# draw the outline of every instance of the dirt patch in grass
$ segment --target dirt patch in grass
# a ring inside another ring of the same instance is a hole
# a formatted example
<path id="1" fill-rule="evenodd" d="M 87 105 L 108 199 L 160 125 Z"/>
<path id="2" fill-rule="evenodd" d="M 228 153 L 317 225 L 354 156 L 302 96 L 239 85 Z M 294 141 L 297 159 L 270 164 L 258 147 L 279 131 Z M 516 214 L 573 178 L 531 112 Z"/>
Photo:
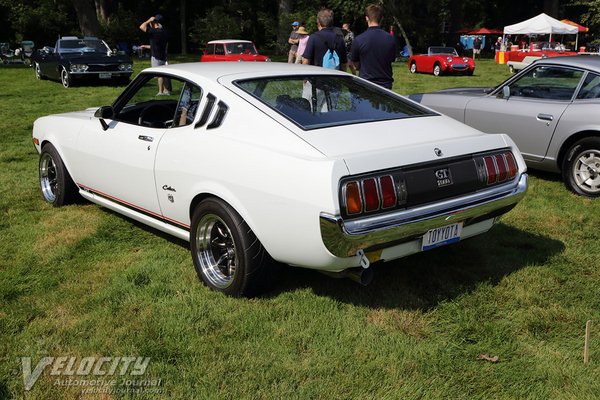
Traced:
<path id="1" fill-rule="evenodd" d="M 79 207 L 70 207 L 67 209 L 54 210 L 45 214 L 43 219 L 40 221 L 42 226 L 39 233 L 38 239 L 34 245 L 38 254 L 50 254 L 60 248 L 68 247 L 90 236 L 95 233 L 101 221 L 101 215 L 91 206 L 81 206 Z"/>
<path id="2" fill-rule="evenodd" d="M 429 326 L 427 321 L 421 313 L 413 311 L 376 309 L 371 311 L 367 315 L 367 322 L 387 331 L 400 332 L 412 337 L 420 339 L 426 338 L 429 334 Z"/>

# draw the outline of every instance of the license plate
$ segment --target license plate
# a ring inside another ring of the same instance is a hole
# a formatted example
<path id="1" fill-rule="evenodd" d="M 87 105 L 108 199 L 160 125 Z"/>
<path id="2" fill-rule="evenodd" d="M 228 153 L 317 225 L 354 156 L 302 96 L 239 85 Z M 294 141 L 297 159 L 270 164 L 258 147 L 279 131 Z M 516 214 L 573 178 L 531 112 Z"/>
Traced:
<path id="1" fill-rule="evenodd" d="M 463 222 L 459 222 L 457 223 L 429 230 L 426 234 L 423 235 L 422 244 L 422 250 L 427 250 L 452 243 L 460 241 L 461 231 L 462 233 Z"/>
<path id="2" fill-rule="evenodd" d="M 111 73 L 106 73 L 106 72 L 104 73 L 99 73 L 99 78 L 102 79 L 109 79 L 113 76 L 112 75 Z"/>

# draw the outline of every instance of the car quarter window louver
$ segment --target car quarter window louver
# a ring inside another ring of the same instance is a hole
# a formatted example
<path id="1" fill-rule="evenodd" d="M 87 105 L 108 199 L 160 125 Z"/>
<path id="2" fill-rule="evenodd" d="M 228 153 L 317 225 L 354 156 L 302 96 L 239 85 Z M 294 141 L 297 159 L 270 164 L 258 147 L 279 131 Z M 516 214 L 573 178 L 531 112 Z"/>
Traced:
<path id="1" fill-rule="evenodd" d="M 200 119 L 198 123 L 194 126 L 195 128 L 199 128 L 205 125 L 213 109 L 216 98 L 211 92 L 207 96 L 207 101 Z"/>
<path id="2" fill-rule="evenodd" d="M 223 102 L 219 100 L 218 105 L 217 104 L 218 109 L 215 116 L 213 120 L 207 127 L 207 129 L 213 129 L 219 127 L 222 123 L 228 110 L 228 106 Z"/>

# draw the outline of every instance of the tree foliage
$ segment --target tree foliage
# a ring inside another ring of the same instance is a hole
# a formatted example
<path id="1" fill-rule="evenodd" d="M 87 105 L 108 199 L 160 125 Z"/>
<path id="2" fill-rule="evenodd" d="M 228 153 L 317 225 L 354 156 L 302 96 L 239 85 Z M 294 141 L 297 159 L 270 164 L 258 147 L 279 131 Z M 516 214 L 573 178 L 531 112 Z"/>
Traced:
<path id="1" fill-rule="evenodd" d="M 293 20 L 303 22 L 308 31 L 316 31 L 316 14 L 323 5 L 322 0 L 206 0 L 199 2 L 181 0 L 0 0 L 0 41 L 34 40 L 39 46 L 52 44 L 57 36 L 90 33 L 96 30 L 105 39 L 113 44 L 120 42 L 144 43 L 148 40 L 138 28 L 141 23 L 158 12 L 165 16 L 165 25 L 170 32 L 169 52 L 180 52 L 182 43 L 196 51 L 211 39 L 238 38 L 254 40 L 263 51 L 285 53 L 288 47 L 287 40 Z M 336 26 L 348 21 L 356 35 L 366 29 L 364 13 L 367 4 L 372 2 L 381 4 L 385 12 L 382 24 L 386 30 L 397 21 L 406 33 L 406 37 L 418 51 L 432 44 L 453 43 L 458 29 L 486 27 L 498 28 L 515 23 L 544 11 L 558 18 L 568 18 L 596 29 L 600 28 L 600 0 L 571 0 L 568 4 L 554 0 L 436 0 L 330 0 L 326 5 L 334 10 Z M 399 37 L 398 44 L 403 47 L 405 40 Z"/>

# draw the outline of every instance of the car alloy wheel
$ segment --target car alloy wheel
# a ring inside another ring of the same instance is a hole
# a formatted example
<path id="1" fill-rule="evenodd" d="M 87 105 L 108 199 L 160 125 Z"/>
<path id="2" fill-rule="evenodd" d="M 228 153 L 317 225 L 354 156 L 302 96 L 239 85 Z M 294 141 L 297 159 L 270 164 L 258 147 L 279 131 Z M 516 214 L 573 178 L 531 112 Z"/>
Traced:
<path id="1" fill-rule="evenodd" d="M 236 275 L 238 259 L 235 240 L 227 224 L 219 217 L 213 214 L 205 214 L 200 221 L 198 229 L 195 238 L 198 254 L 203 276 L 209 281 L 209 283 L 219 289 L 225 289 L 231 285 Z"/>
<path id="2" fill-rule="evenodd" d="M 441 74 L 441 68 L 439 64 L 435 64 L 433 68 L 433 75 L 436 76 L 440 76 Z"/>
<path id="3" fill-rule="evenodd" d="M 61 72 L 61 81 L 62 85 L 66 88 L 69 88 L 71 85 L 71 77 L 70 75 L 64 67 Z"/>
<path id="4" fill-rule="evenodd" d="M 40 156 L 39 163 L 39 176 L 40 188 L 44 200 L 56 207 L 71 203 L 78 197 L 78 190 L 56 149 L 49 143 L 43 146 Z"/>
<path id="5" fill-rule="evenodd" d="M 209 198 L 200 202 L 196 207 L 192 216 L 190 238 L 191 255 L 198 275 L 205 284 L 212 289 L 233 296 L 253 296 L 263 291 L 269 287 L 273 278 L 272 260 L 258 239 L 242 217 L 230 206 L 222 200 L 215 198 Z"/>
<path id="6" fill-rule="evenodd" d="M 515 69 L 513 65 L 509 65 L 509 71 L 512 75 L 513 74 L 515 73 Z"/>
<path id="7" fill-rule="evenodd" d="M 41 73 L 41 68 L 39 64 L 39 63 L 36 62 L 35 65 L 35 73 L 36 77 L 38 80 L 42 80 L 43 78 L 42 74 Z"/>
<path id="8" fill-rule="evenodd" d="M 596 196 L 600 195 L 600 151 L 596 149 L 590 149 L 583 151 L 576 156 L 573 165 L 572 172 L 574 181 L 579 188 L 586 193 Z"/>
<path id="9" fill-rule="evenodd" d="M 600 138 L 585 138 L 574 144 L 569 150 L 563 162 L 563 178 L 568 189 L 578 194 L 590 197 L 600 197 Z"/>
<path id="10" fill-rule="evenodd" d="M 413 61 L 410 66 L 410 72 L 414 74 L 417 71 L 416 62 Z"/>
<path id="11" fill-rule="evenodd" d="M 54 203 L 56 199 L 56 194 L 58 190 L 56 166 L 53 158 L 50 153 L 47 152 L 40 155 L 39 168 L 40 186 L 43 198 L 49 203 Z"/>

